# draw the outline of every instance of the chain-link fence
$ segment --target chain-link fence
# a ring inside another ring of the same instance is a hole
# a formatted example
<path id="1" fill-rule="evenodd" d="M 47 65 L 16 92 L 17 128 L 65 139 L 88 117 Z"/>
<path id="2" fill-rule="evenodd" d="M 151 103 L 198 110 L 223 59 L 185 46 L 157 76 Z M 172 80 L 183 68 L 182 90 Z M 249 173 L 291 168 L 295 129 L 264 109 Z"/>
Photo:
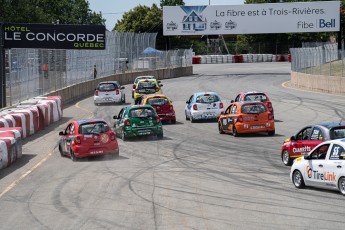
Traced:
<path id="1" fill-rule="evenodd" d="M 292 71 L 315 75 L 336 76 L 344 76 L 344 53 L 342 50 L 338 50 L 338 43 L 305 43 L 302 48 L 290 48 L 291 58 L 291 67 Z"/>
<path id="2" fill-rule="evenodd" d="M 136 71 L 188 66 L 192 65 L 192 50 L 183 50 L 161 51 L 154 49 L 156 42 L 157 33 L 129 33 L 107 32 L 106 37 L 106 49 L 97 51 L 89 50 L 59 50 L 37 49 L 11 49 L 6 51 L 5 59 L 6 77 L 6 105 L 9 106 L 17 103 L 23 100 L 48 93 L 64 87 L 103 76 L 107 76 L 119 73 Z"/>

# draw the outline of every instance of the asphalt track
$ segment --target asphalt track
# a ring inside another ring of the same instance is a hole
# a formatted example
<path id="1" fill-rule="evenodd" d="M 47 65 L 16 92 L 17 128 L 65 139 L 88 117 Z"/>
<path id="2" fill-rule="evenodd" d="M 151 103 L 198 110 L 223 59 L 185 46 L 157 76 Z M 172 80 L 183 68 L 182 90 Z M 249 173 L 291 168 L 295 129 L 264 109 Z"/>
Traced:
<path id="1" fill-rule="evenodd" d="M 344 97 L 332 95 L 302 91 L 281 86 L 290 79 L 290 63 L 243 63 L 243 64 L 194 65 L 194 76 L 162 80 L 164 93 L 172 99 L 177 115 L 177 125 L 164 125 L 164 139 L 148 138 L 139 138 L 125 143 L 119 139 L 120 157 L 116 159 L 106 157 L 89 159 L 73 162 L 68 158 L 60 156 L 56 147 L 59 132 L 64 128 L 69 120 L 74 119 L 101 117 L 112 123 L 112 116 L 118 113 L 123 105 L 94 106 L 92 96 L 65 108 L 64 117 L 60 122 L 24 141 L 23 157 L 11 167 L 0 171 L 0 217 L 1 229 L 344 229 L 345 199 L 339 192 L 310 188 L 299 190 L 294 188 L 289 178 L 290 167 L 284 166 L 280 158 L 280 150 L 283 140 L 294 134 L 304 125 L 325 121 L 337 121 L 344 120 L 345 103 Z M 237 137 L 219 134 L 216 122 L 191 123 L 185 120 L 184 113 L 185 101 L 196 91 L 217 91 L 227 106 L 239 91 L 257 90 L 266 92 L 273 102 L 276 121 L 276 136 L 270 137 L 266 134 L 248 135 Z M 130 92 L 131 86 L 126 86 L 127 102 L 133 103 Z"/>

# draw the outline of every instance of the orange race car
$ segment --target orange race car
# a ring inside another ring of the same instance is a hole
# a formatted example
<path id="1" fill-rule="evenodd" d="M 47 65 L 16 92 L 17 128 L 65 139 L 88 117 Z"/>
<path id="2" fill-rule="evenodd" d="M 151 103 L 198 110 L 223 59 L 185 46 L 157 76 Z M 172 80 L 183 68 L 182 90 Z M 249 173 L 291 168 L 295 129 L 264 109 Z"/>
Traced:
<path id="1" fill-rule="evenodd" d="M 225 112 L 221 114 L 218 120 L 219 134 L 228 133 L 232 133 L 235 137 L 241 134 L 245 133 L 249 133 L 268 132 L 269 137 L 275 135 L 275 127 L 274 123 L 273 116 L 268 110 L 264 103 L 260 102 L 234 102 L 229 105 Z"/>

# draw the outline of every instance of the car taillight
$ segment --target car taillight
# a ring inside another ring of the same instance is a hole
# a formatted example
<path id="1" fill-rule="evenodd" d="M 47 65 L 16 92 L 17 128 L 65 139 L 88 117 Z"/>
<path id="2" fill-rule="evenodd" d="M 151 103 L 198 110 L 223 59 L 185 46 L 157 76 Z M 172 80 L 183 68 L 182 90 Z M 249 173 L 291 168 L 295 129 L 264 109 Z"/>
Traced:
<path id="1" fill-rule="evenodd" d="M 116 95 L 120 94 L 119 93 L 119 89 L 116 89 Z"/>
<path id="2" fill-rule="evenodd" d="M 130 126 L 130 122 L 127 118 L 127 120 L 125 120 L 124 125 L 126 126 Z"/>
<path id="3" fill-rule="evenodd" d="M 156 119 L 156 123 L 160 123 L 160 117 L 157 116 Z"/>
<path id="4" fill-rule="evenodd" d="M 268 102 L 267 105 L 268 108 L 272 108 L 272 103 L 270 102 Z"/>
<path id="5" fill-rule="evenodd" d="M 270 112 L 268 115 L 268 120 L 273 120 L 273 116 Z"/>
<path id="6" fill-rule="evenodd" d="M 221 101 L 219 105 L 220 109 L 224 108 L 223 107 L 223 103 Z"/>
<path id="7" fill-rule="evenodd" d="M 110 139 L 113 140 L 115 140 L 115 133 L 111 133 L 110 135 Z"/>
<path id="8" fill-rule="evenodd" d="M 81 138 L 82 137 L 78 136 L 74 139 L 74 143 L 77 144 L 81 144 Z"/>
<path id="9" fill-rule="evenodd" d="M 159 88 L 156 88 L 155 91 L 158 92 L 159 90 Z"/>
<path id="10" fill-rule="evenodd" d="M 140 91 L 137 89 L 135 89 L 135 92 L 138 93 Z"/>
<path id="11" fill-rule="evenodd" d="M 99 91 L 97 89 L 95 92 L 95 96 L 98 96 L 99 95 Z"/>
<path id="12" fill-rule="evenodd" d="M 242 115 L 239 115 L 237 118 L 237 122 L 243 122 L 243 118 Z"/>
<path id="13" fill-rule="evenodd" d="M 132 86 L 134 90 L 136 87 L 136 85 L 134 84 Z"/>
<path id="14" fill-rule="evenodd" d="M 198 110 L 197 104 L 194 104 L 193 107 L 194 110 Z"/>

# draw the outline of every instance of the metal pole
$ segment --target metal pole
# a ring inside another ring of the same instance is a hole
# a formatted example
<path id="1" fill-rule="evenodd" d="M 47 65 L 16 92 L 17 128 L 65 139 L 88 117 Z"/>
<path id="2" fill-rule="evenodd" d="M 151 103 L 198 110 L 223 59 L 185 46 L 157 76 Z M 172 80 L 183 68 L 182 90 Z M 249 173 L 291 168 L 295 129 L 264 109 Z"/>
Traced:
<path id="1" fill-rule="evenodd" d="M 6 107 L 6 84 L 5 65 L 5 53 L 3 31 L 3 25 L 4 24 L 0 23 L 0 85 L 1 83 L 0 92 L 0 98 L 1 96 L 0 104 L 0 108 L 2 108 Z"/>

